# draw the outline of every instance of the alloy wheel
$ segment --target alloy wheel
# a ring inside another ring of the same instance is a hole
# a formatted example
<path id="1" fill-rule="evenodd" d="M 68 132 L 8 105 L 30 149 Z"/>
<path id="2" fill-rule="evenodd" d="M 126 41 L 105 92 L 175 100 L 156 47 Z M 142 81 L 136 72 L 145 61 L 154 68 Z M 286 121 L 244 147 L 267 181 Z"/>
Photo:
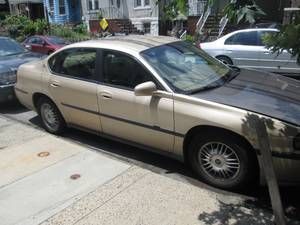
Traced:
<path id="1" fill-rule="evenodd" d="M 209 176 L 215 179 L 231 179 L 235 178 L 238 174 L 241 166 L 240 161 L 237 155 L 234 150 L 230 147 L 223 143 L 217 142 L 210 142 L 203 145 L 198 153 L 198 158 L 200 165 L 205 173 Z"/>

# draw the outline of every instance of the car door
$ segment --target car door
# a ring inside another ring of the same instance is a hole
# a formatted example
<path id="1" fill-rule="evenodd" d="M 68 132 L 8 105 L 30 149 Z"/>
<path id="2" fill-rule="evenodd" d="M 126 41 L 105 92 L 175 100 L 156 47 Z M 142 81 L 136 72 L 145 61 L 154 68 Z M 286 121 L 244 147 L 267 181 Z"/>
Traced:
<path id="1" fill-rule="evenodd" d="M 36 37 L 33 37 L 29 38 L 25 44 L 25 48 L 26 48 L 34 52 L 37 52 L 38 51 L 36 43 Z"/>
<path id="2" fill-rule="evenodd" d="M 41 53 L 45 54 L 46 53 L 45 48 L 45 42 L 42 38 L 38 37 L 36 37 L 35 40 L 35 42 L 33 43 L 35 51 Z"/>
<path id="3" fill-rule="evenodd" d="M 261 47 L 259 45 L 258 47 L 257 31 L 241 31 L 243 32 L 236 33 L 229 37 L 224 41 L 224 54 L 231 58 L 231 61 L 232 59 L 234 65 L 244 68 L 255 68 L 259 67 L 260 63 L 259 62 L 259 51 Z"/>
<path id="4" fill-rule="evenodd" d="M 68 124 L 80 128 L 86 129 L 91 131 L 100 132 L 101 130 L 101 126 L 99 114 L 99 110 L 97 96 L 97 85 L 98 87 L 96 61 L 98 49 L 88 48 L 71 48 L 60 52 L 52 56 L 49 60 L 49 64 L 50 74 L 48 83 L 51 97 L 63 112 Z"/>
<path id="5" fill-rule="evenodd" d="M 103 132 L 109 135 L 146 146 L 150 146 L 156 149 L 167 151 L 173 151 L 174 139 L 173 101 L 171 92 L 169 98 L 154 96 L 135 96 L 134 91 L 135 86 L 147 81 L 153 81 L 159 89 L 163 89 L 160 84 L 155 78 L 141 63 L 131 56 L 117 51 L 103 50 L 102 55 L 102 84 L 98 86 L 98 98 Z"/>
<path id="6" fill-rule="evenodd" d="M 289 53 L 285 50 L 280 54 L 274 53 L 269 49 L 265 46 L 263 39 L 264 35 L 270 35 L 275 33 L 278 31 L 269 31 L 263 30 L 258 32 L 259 40 L 259 45 L 261 46 L 260 55 L 260 67 L 265 70 L 272 72 L 287 73 L 298 73 L 300 72 L 300 68 L 295 57 L 292 57 L 290 53 Z"/>

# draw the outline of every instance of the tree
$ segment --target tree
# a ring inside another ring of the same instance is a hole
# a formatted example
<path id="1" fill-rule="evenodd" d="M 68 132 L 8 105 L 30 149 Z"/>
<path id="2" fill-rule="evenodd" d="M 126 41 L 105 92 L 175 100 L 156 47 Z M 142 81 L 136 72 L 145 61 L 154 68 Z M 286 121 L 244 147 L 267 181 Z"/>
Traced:
<path id="1" fill-rule="evenodd" d="M 265 43 L 267 47 L 268 48 L 274 53 L 280 54 L 281 53 L 285 50 L 291 54 L 292 56 L 297 58 L 297 61 L 299 65 L 300 63 L 300 18 L 299 14 L 294 16 L 295 17 L 291 23 L 289 24 L 284 25 L 280 28 L 280 32 L 271 35 L 267 35 L 263 38 Z"/>
<path id="2" fill-rule="evenodd" d="M 165 20 L 172 20 L 176 18 L 179 14 L 187 15 L 188 11 L 188 0 L 157 0 L 156 3 L 156 4 L 160 4 L 164 13 L 163 18 Z"/>
<path id="3" fill-rule="evenodd" d="M 261 9 L 255 2 L 254 0 L 232 0 L 227 4 L 224 9 L 224 12 L 227 16 L 230 22 L 234 24 L 238 24 L 243 22 L 247 22 L 251 24 L 254 24 L 258 18 L 264 16 L 265 14 Z"/>

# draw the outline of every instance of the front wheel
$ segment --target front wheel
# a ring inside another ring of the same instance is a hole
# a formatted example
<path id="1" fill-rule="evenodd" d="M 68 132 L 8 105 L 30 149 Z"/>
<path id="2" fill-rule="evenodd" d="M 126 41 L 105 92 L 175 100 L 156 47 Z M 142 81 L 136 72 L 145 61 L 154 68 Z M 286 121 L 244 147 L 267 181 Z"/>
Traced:
<path id="1" fill-rule="evenodd" d="M 38 111 L 40 116 L 42 120 L 43 127 L 49 132 L 53 134 L 57 134 L 62 133 L 65 128 L 65 122 L 61 114 L 56 106 L 52 101 L 47 98 L 41 98 L 38 102 Z"/>
<path id="2" fill-rule="evenodd" d="M 224 189 L 232 190 L 241 188 L 254 179 L 255 171 L 255 161 L 247 148 L 243 143 L 239 141 L 224 135 L 209 136 L 205 137 L 199 135 L 199 136 L 194 137 L 190 146 L 189 160 L 194 171 L 206 182 L 214 186 Z"/>

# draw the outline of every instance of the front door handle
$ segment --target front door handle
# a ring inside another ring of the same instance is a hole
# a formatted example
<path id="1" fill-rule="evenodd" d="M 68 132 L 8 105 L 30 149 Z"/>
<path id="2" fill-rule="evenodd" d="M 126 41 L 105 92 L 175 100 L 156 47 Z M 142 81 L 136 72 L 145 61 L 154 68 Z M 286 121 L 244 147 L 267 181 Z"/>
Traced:
<path id="1" fill-rule="evenodd" d="M 56 87 L 54 88 L 59 87 L 60 87 L 60 83 L 57 81 L 51 81 L 50 86 L 52 87 Z"/>

